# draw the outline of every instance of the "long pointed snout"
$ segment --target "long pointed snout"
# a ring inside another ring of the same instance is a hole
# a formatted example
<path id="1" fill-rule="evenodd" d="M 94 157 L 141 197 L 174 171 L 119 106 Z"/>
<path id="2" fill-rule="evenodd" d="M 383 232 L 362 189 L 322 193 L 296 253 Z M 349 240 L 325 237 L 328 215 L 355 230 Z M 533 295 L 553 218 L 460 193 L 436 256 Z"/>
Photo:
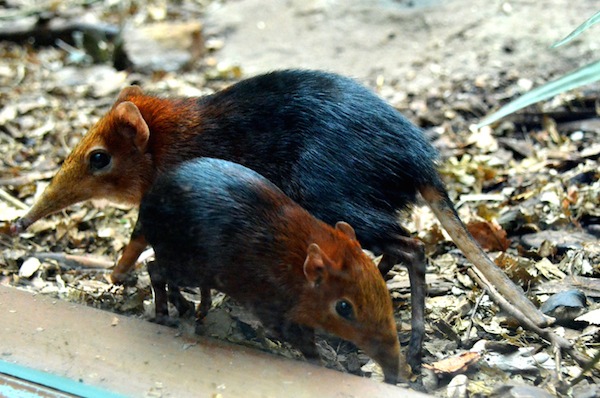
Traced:
<path id="1" fill-rule="evenodd" d="M 18 219 L 10 225 L 10 229 L 9 230 L 11 235 L 14 236 L 19 234 L 23 232 L 33 223 L 30 219 L 25 216 Z"/>
<path id="2" fill-rule="evenodd" d="M 384 379 L 386 383 L 395 384 L 399 382 L 408 380 L 413 376 L 409 366 L 407 364 L 404 356 L 400 351 L 400 346 L 397 338 L 389 341 L 374 341 L 370 342 L 369 347 L 365 349 L 366 353 L 378 363 L 382 368 L 384 375 Z"/>
<path id="3" fill-rule="evenodd" d="M 385 352 L 380 354 L 377 356 L 373 356 L 375 360 L 379 363 L 383 370 L 384 376 L 384 380 L 386 383 L 395 384 L 399 381 L 400 377 L 400 354 L 392 352 Z"/>
<path id="4" fill-rule="evenodd" d="M 38 220 L 63 209 L 71 205 L 91 198 L 92 195 L 85 195 L 86 191 L 80 188 L 82 184 L 78 184 L 80 187 L 73 187 L 74 178 L 61 168 L 41 195 L 25 215 L 15 221 L 10 228 L 10 232 L 14 235 L 18 234 L 24 231 L 32 224 Z"/>
<path id="5" fill-rule="evenodd" d="M 49 186 L 38 200 L 34 204 L 25 215 L 15 221 L 11 226 L 11 232 L 13 235 L 18 234 L 24 231 L 32 224 L 38 220 L 59 211 L 75 202 L 64 194 L 61 195 L 61 191 L 57 191 Z"/>

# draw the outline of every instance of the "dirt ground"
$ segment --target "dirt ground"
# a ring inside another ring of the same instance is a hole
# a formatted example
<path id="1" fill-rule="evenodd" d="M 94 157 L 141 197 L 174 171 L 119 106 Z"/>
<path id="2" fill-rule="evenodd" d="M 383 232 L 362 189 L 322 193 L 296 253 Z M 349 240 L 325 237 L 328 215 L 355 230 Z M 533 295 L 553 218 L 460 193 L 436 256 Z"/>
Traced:
<path id="1" fill-rule="evenodd" d="M 592 60 L 599 45 L 592 32 L 567 48 L 550 50 L 549 45 L 563 37 L 595 12 L 597 7 L 591 2 L 546 1 L 487 1 L 451 0 L 447 1 L 341 0 L 297 0 L 279 1 L 235 0 L 209 5 L 204 21 L 207 33 L 224 37 L 224 47 L 214 55 L 221 63 L 241 65 L 246 73 L 251 75 L 280 68 L 310 68 L 325 69 L 351 76 L 375 85 L 380 75 L 398 91 L 405 94 L 443 87 L 450 82 L 459 82 L 481 76 L 493 76 L 518 71 L 519 77 L 532 80 L 536 84 Z"/>
<path id="2" fill-rule="evenodd" d="M 469 128 L 491 111 L 529 89 L 598 58 L 598 25 L 567 46 L 552 50 L 548 47 L 599 10 L 592 1 L 374 0 L 327 0 L 125 1 L 58 1 L 43 5 L 32 0 L 1 1 L 0 22 L 31 18 L 31 10 L 47 9 L 74 19 L 140 27 L 159 22 L 200 22 L 206 51 L 188 67 L 177 71 L 149 71 L 135 65 L 128 71 L 117 70 L 109 60 L 91 62 L 77 51 L 83 47 L 33 46 L 31 42 L 0 41 L 0 150 L 7 155 L 0 161 L 0 221 L 7 223 L 23 214 L 47 185 L 58 166 L 88 128 L 108 110 L 121 87 L 135 82 L 150 92 L 167 95 L 203 95 L 258 73 L 285 68 L 321 68 L 354 77 L 373 89 L 423 129 L 441 153 L 440 169 L 460 214 L 497 263 L 540 305 L 558 292 L 576 289 L 583 292 L 585 305 L 573 307 L 581 314 L 594 313 L 600 301 L 600 189 L 598 83 L 560 96 L 479 132 Z M 402 223 L 427 244 L 428 263 L 427 333 L 424 362 L 434 369 L 425 369 L 415 386 L 437 396 L 467 396 L 490 396 L 543 396 L 547 395 L 596 396 L 598 373 L 589 374 L 577 387 L 558 391 L 556 387 L 572 381 L 582 370 L 568 355 L 556 358 L 548 342 L 514 324 L 465 274 L 466 261 L 442 232 L 428 209 L 419 205 Z M 152 294 L 143 260 L 134 273 L 138 280 L 131 286 L 112 286 L 105 277 L 127 242 L 137 213 L 136 208 L 84 202 L 38 222 L 17 238 L 0 235 L 0 283 L 145 319 L 152 315 Z M 288 346 L 268 337 L 248 312 L 218 294 L 205 323 L 205 334 L 292 358 L 301 356 Z M 329 337 L 318 340 L 324 363 L 331 368 L 381 380 L 381 372 L 355 347 Z M 396 267 L 388 280 L 404 345 L 410 334 L 409 284 L 405 269 Z M 581 352 L 591 357 L 598 352 L 598 315 L 587 320 L 554 327 L 555 331 L 571 340 Z M 65 260 L 64 254 L 88 255 L 99 261 L 91 265 Z M 442 372 L 436 361 L 450 358 L 456 368 Z M 198 300 L 194 290 L 187 297 Z M 194 327 L 184 321 L 182 329 Z"/>

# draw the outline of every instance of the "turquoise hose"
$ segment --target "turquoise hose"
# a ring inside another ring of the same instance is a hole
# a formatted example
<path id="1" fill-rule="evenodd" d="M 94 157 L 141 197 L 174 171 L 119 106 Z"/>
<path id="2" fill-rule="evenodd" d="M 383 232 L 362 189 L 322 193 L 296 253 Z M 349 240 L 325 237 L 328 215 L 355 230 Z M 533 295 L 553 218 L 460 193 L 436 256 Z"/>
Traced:
<path id="1" fill-rule="evenodd" d="M 63 377 L 40 371 L 8 362 L 0 360 L 0 373 L 19 379 L 50 388 L 64 393 L 87 398 L 124 398 L 125 396 L 111 392 Z M 4 391 L 12 396 L 33 397 L 38 395 L 25 394 L 21 394 L 9 386 L 1 386 L 0 387 L 0 396 L 4 395 L 1 390 L 4 387 L 10 388 L 11 392 Z"/>

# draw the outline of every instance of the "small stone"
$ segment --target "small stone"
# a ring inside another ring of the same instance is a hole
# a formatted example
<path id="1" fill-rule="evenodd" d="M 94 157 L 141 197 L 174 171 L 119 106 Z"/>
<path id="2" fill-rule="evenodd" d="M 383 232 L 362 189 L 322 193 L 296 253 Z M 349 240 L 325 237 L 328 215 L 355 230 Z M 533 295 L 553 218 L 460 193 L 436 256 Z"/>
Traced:
<path id="1" fill-rule="evenodd" d="M 159 71 L 174 72 L 186 67 L 198 59 L 204 50 L 204 45 L 201 32 L 202 25 L 196 22 L 180 23 L 165 22 L 147 25 L 142 27 L 126 26 L 123 33 L 124 43 L 124 51 L 133 69 L 142 72 L 152 72 Z"/>
<path id="2" fill-rule="evenodd" d="M 449 398 L 466 398 L 467 396 L 468 379 L 466 375 L 461 374 L 454 377 L 449 383 L 447 388 L 447 392 L 446 396 Z"/>
<path id="3" fill-rule="evenodd" d="M 29 278 L 40 268 L 41 264 L 40 260 L 34 257 L 30 257 L 24 261 L 19 270 L 18 276 L 25 278 Z"/>

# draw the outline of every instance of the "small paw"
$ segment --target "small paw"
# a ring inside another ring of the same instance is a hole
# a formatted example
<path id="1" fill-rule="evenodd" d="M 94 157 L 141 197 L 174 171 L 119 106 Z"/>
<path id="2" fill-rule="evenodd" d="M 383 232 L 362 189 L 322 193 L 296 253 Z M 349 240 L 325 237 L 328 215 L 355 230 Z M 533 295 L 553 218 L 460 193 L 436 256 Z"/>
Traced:
<path id="1" fill-rule="evenodd" d="M 109 275 L 109 278 L 110 282 L 116 285 L 131 286 L 135 286 L 137 283 L 137 275 L 133 273 L 120 273 L 114 272 Z"/>

